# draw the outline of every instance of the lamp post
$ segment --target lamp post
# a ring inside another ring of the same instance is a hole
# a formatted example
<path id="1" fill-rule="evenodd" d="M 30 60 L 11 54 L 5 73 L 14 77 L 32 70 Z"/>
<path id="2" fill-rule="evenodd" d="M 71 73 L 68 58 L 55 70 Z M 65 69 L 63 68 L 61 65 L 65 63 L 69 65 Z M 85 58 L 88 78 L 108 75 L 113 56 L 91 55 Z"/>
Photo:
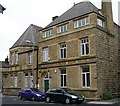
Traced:
<path id="1" fill-rule="evenodd" d="M 36 60 L 36 82 L 35 87 L 38 88 L 38 49 L 37 47 Z M 32 70 L 34 73 L 34 56 L 35 46 L 34 42 L 30 41 L 31 40 L 26 40 L 27 43 L 31 43 L 33 46 L 33 52 L 32 65 Z"/>

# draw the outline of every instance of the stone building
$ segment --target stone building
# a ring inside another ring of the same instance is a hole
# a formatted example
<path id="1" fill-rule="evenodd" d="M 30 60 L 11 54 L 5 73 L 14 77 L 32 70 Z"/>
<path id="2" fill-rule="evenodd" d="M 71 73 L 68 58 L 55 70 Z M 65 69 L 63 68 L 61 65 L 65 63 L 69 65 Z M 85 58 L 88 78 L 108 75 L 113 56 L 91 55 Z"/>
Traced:
<path id="1" fill-rule="evenodd" d="M 103 92 L 107 92 L 116 93 L 118 92 L 118 78 L 118 30 L 116 30 L 116 25 L 113 21 L 112 6 L 112 2 L 102 2 L 101 5 L 102 9 L 99 9 L 90 2 L 81 2 L 76 4 L 67 11 L 60 16 L 53 17 L 53 21 L 39 32 L 40 36 L 39 41 L 39 67 L 40 71 L 39 74 L 40 82 L 39 82 L 41 90 L 45 91 L 49 88 L 60 87 L 67 87 L 72 89 L 83 94 L 88 98 L 99 98 Z"/>
<path id="2" fill-rule="evenodd" d="M 8 57 L 4 60 L 6 61 L 0 61 L 0 92 L 3 92 L 2 87 L 3 89 L 4 83 L 2 82 L 5 82 L 7 74 L 7 73 L 9 70 L 9 64 Z M 4 73 L 3 75 L 1 74 Z"/>
<path id="3" fill-rule="evenodd" d="M 118 92 L 118 86 L 120 90 L 120 86 L 118 84 L 119 79 L 118 75 L 120 75 L 119 66 L 120 62 L 118 61 L 120 57 L 118 54 L 120 50 L 119 39 L 120 41 L 119 30 L 119 26 L 113 22 L 112 7 L 112 2 L 102 2 L 101 5 L 102 9 L 99 9 L 90 2 L 80 2 L 71 7 L 71 8 L 60 16 L 53 17 L 53 21 L 48 25 L 44 28 L 39 27 L 31 24 L 21 36 L 10 49 L 10 58 L 8 71 L 3 71 L 4 84 L 3 89 L 4 87 L 4 94 L 16 95 L 19 89 L 23 87 L 39 87 L 40 90 L 45 91 L 49 88 L 61 87 L 65 87 L 70 88 L 82 94 L 87 98 L 99 98 L 103 92 L 110 92 L 114 94 Z"/>
<path id="4" fill-rule="evenodd" d="M 41 27 L 36 26 L 32 24 L 26 29 L 26 30 L 15 43 L 10 49 L 9 51 L 10 53 L 9 70 L 6 72 L 3 71 L 3 78 L 5 74 L 6 75 L 4 81 L 3 80 L 4 85 L 3 87 L 4 91 L 3 94 L 12 95 L 17 95 L 19 89 L 23 87 L 35 87 L 36 85 L 36 70 L 38 70 L 37 66 L 38 54 L 38 31 L 42 30 L 41 29 Z"/>

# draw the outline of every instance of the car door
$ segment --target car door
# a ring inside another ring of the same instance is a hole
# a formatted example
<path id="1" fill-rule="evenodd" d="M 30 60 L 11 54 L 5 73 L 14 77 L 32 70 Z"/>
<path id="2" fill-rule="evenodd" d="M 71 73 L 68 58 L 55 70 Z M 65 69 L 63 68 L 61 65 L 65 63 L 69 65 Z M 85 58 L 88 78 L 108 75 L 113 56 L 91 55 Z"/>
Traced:
<path id="1" fill-rule="evenodd" d="M 58 102 L 64 102 L 65 96 L 64 98 L 64 93 L 61 89 L 57 89 L 59 90 L 56 90 L 56 97 L 55 97 Z"/>
<path id="2" fill-rule="evenodd" d="M 22 94 L 21 94 L 23 98 L 26 98 L 26 90 L 28 89 L 24 89 L 22 92 Z"/>
<path id="3" fill-rule="evenodd" d="M 32 95 L 31 93 L 33 92 L 29 89 L 27 89 L 26 92 L 26 97 L 27 99 L 31 99 Z"/>

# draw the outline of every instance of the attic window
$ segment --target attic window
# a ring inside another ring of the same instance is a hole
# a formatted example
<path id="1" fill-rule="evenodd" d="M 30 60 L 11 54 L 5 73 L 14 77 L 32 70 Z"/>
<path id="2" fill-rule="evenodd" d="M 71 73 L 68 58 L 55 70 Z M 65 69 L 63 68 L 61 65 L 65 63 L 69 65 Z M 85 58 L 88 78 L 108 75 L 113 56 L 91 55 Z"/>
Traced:
<path id="1" fill-rule="evenodd" d="M 68 30 L 69 30 L 69 24 L 68 23 L 63 25 L 62 25 L 57 28 L 57 32 L 60 33 L 64 32 Z"/>
<path id="2" fill-rule="evenodd" d="M 44 38 L 48 37 L 52 35 L 52 30 L 51 29 L 46 31 L 43 33 L 43 38 Z"/>
<path id="3" fill-rule="evenodd" d="M 97 25 L 102 26 L 100 27 L 104 27 L 104 20 L 100 18 L 97 18 Z"/>
<path id="4" fill-rule="evenodd" d="M 87 25 L 89 22 L 88 21 L 88 17 L 87 17 L 77 20 L 74 21 L 74 28 L 76 28 Z"/>

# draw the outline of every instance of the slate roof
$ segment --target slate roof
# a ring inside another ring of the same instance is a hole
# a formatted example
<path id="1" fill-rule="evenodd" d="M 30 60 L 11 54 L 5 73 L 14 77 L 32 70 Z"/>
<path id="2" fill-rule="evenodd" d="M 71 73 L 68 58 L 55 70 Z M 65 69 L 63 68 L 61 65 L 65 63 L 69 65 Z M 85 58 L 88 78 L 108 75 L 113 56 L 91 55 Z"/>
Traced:
<path id="1" fill-rule="evenodd" d="M 101 10 L 99 9 L 94 5 L 90 2 L 88 1 L 85 2 L 81 2 L 76 4 L 64 13 L 53 21 L 48 25 L 44 28 L 51 27 L 52 26 L 60 23 L 74 18 L 87 14 L 93 12 L 98 13 L 96 14 L 103 15 L 99 13 L 101 12 L 98 12 Z"/>
<path id="2" fill-rule="evenodd" d="M 8 68 L 9 67 L 9 63 L 4 61 L 0 61 L 0 68 Z"/>
<path id="3" fill-rule="evenodd" d="M 27 43 L 26 40 L 29 40 L 34 43 L 35 46 L 38 46 L 38 32 L 43 28 L 33 25 L 32 23 L 26 30 L 15 43 L 10 49 L 17 47 L 30 46 L 34 45 L 31 43 Z"/>

